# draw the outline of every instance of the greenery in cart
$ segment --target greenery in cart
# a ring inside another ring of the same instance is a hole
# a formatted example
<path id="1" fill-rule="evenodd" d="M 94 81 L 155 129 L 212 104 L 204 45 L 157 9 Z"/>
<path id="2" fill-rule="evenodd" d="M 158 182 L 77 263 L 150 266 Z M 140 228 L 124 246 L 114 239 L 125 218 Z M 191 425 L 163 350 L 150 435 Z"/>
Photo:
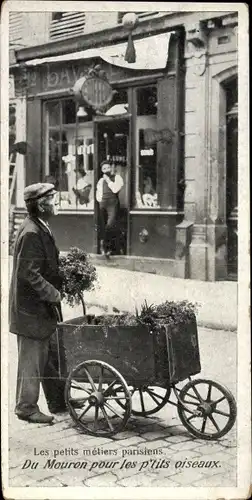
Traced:
<path id="1" fill-rule="evenodd" d="M 157 305 L 152 304 L 148 305 L 146 301 L 141 305 L 140 310 L 136 309 L 136 314 L 126 313 L 115 315 L 107 315 L 99 316 L 94 319 L 95 324 L 110 326 L 135 326 L 141 324 L 147 325 L 154 330 L 158 330 L 163 325 L 170 325 L 189 324 L 195 317 L 196 312 L 197 314 L 198 305 L 185 300 L 180 302 L 166 301 L 164 303 Z"/>
<path id="2" fill-rule="evenodd" d="M 148 305 L 146 301 L 142 306 L 139 315 L 138 310 L 136 313 L 139 317 L 141 322 L 145 323 L 152 327 L 164 325 L 177 325 L 183 323 L 189 323 L 193 320 L 198 309 L 198 304 L 195 304 L 186 300 L 177 302 L 173 301 L 166 301 L 163 303 L 156 305 Z"/>
<path id="3" fill-rule="evenodd" d="M 160 327 L 169 325 L 175 327 L 184 324 L 189 324 L 194 321 L 197 310 L 197 305 L 187 301 L 173 302 L 166 301 L 162 304 L 149 306 L 145 303 L 140 307 L 140 313 L 137 309 L 135 314 L 126 312 L 117 314 L 89 315 L 84 316 L 81 322 L 82 325 L 96 325 L 108 327 L 119 326 L 134 326 L 145 325 L 158 334 Z"/>
<path id="4" fill-rule="evenodd" d="M 76 247 L 72 247 L 66 256 L 60 256 L 60 273 L 62 280 L 62 289 L 61 287 L 62 298 L 71 306 L 82 304 L 84 316 L 86 314 L 86 310 L 84 298 L 84 292 L 94 290 L 98 278 L 95 266 L 92 265 L 86 253 L 82 250 Z"/>

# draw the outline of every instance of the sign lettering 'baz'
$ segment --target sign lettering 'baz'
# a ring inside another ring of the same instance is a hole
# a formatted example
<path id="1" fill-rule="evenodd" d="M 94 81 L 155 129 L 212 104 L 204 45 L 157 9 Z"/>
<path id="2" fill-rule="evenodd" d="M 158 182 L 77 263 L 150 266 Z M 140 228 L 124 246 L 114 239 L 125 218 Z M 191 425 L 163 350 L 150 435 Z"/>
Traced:
<path id="1" fill-rule="evenodd" d="M 51 90 L 64 89 L 73 89 L 78 81 L 82 79 L 89 80 L 90 72 L 94 72 L 94 69 L 89 70 L 87 66 L 83 63 L 80 65 L 75 64 L 61 65 L 46 65 L 42 67 L 29 67 L 28 70 L 27 90 L 29 94 L 36 94 L 40 92 L 46 92 Z M 92 81 L 97 81 L 97 89 L 101 96 L 106 94 L 110 95 L 111 91 L 113 96 L 113 92 L 107 78 L 104 70 L 100 70 L 99 73 L 98 78 L 93 78 Z M 21 78 L 18 72 L 14 75 L 15 87 L 15 93 L 20 93 L 21 89 Z M 113 68 L 109 68 L 109 79 L 114 78 L 118 79 L 118 68 L 117 71 Z M 92 86 L 91 81 L 90 80 L 88 87 Z M 108 84 L 104 84 L 106 80 Z"/>

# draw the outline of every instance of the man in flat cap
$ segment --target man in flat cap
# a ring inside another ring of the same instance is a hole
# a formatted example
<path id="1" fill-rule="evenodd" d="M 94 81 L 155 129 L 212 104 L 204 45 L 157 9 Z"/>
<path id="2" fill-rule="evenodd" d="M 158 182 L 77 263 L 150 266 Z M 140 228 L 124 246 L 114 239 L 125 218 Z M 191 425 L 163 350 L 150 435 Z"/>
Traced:
<path id="1" fill-rule="evenodd" d="M 17 335 L 18 351 L 18 365 L 15 414 L 20 419 L 35 423 L 51 424 L 54 416 L 43 414 L 39 409 L 38 405 L 40 382 L 42 383 L 49 409 L 53 414 L 63 410 L 65 406 L 64 399 L 64 384 L 58 377 L 59 362 L 64 366 L 64 348 L 62 344 L 62 340 L 57 338 L 57 347 L 55 336 L 57 321 L 62 320 L 61 309 L 61 296 L 60 292 L 61 280 L 59 273 L 59 253 L 53 236 L 48 223 L 51 217 L 57 214 L 58 204 L 57 193 L 53 184 L 45 183 L 36 183 L 25 188 L 24 194 L 28 215 L 19 229 L 15 241 L 13 261 L 13 270 L 10 289 L 10 331 Z M 57 351 L 61 353 L 61 361 L 57 355 Z"/>

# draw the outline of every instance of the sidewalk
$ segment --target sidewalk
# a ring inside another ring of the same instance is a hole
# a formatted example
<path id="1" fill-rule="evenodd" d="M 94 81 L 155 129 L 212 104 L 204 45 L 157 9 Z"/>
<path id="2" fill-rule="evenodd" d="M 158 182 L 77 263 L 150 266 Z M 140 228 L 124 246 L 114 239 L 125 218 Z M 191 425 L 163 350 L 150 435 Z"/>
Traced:
<path id="1" fill-rule="evenodd" d="M 100 306 L 107 309 L 111 313 L 114 306 L 121 311 L 125 311 L 134 312 L 136 306 L 139 308 L 145 299 L 148 304 L 164 302 L 166 300 L 172 300 L 176 301 L 185 300 L 199 304 L 197 318 L 199 326 L 203 326 L 209 328 L 227 330 L 237 330 L 237 298 L 238 286 L 237 282 L 205 282 L 193 280 L 187 280 L 119 269 L 104 266 L 96 266 L 99 279 L 99 286 L 92 292 L 86 292 L 85 297 L 87 305 L 93 305 Z M 78 310 L 81 316 L 81 307 Z"/>
<path id="2" fill-rule="evenodd" d="M 208 328 L 233 331 L 237 329 L 237 304 L 238 286 L 237 282 L 205 282 L 193 280 L 175 278 L 133 271 L 126 270 L 103 266 L 96 266 L 98 275 L 99 284 L 94 291 L 85 293 L 85 301 L 89 312 L 91 306 L 96 306 L 112 313 L 114 306 L 121 311 L 135 312 L 135 307 L 140 307 L 144 300 L 149 304 L 162 302 L 166 300 L 176 301 L 187 300 L 191 302 L 199 304 L 197 316 L 198 325 Z M 64 304 L 63 306 L 64 320 L 83 315 L 81 306 L 72 308 Z M 9 270 L 11 273 L 12 265 L 12 257 L 9 257 Z"/>

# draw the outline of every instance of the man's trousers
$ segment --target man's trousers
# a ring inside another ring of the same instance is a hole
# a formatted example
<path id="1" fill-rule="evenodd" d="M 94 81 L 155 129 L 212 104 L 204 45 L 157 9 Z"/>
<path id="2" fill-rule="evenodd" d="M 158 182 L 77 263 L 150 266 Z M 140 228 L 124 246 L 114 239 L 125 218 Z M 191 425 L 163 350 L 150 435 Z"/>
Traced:
<path id="1" fill-rule="evenodd" d="M 104 251 L 112 250 L 113 246 L 116 247 L 116 240 L 118 236 L 118 228 L 117 226 L 120 206 L 119 204 L 119 200 L 108 200 L 100 203 L 100 238 L 103 242 Z"/>
<path id="2" fill-rule="evenodd" d="M 26 417 L 38 411 L 38 403 L 40 387 L 40 383 L 42 383 L 49 410 L 58 407 L 64 406 L 64 393 L 65 381 L 59 377 L 62 374 L 66 375 L 66 364 L 65 351 L 62 338 L 55 332 L 49 339 L 39 340 L 35 340 L 21 335 L 17 335 L 18 351 L 18 364 L 16 394 L 16 406 L 15 411 L 16 415 Z"/>

